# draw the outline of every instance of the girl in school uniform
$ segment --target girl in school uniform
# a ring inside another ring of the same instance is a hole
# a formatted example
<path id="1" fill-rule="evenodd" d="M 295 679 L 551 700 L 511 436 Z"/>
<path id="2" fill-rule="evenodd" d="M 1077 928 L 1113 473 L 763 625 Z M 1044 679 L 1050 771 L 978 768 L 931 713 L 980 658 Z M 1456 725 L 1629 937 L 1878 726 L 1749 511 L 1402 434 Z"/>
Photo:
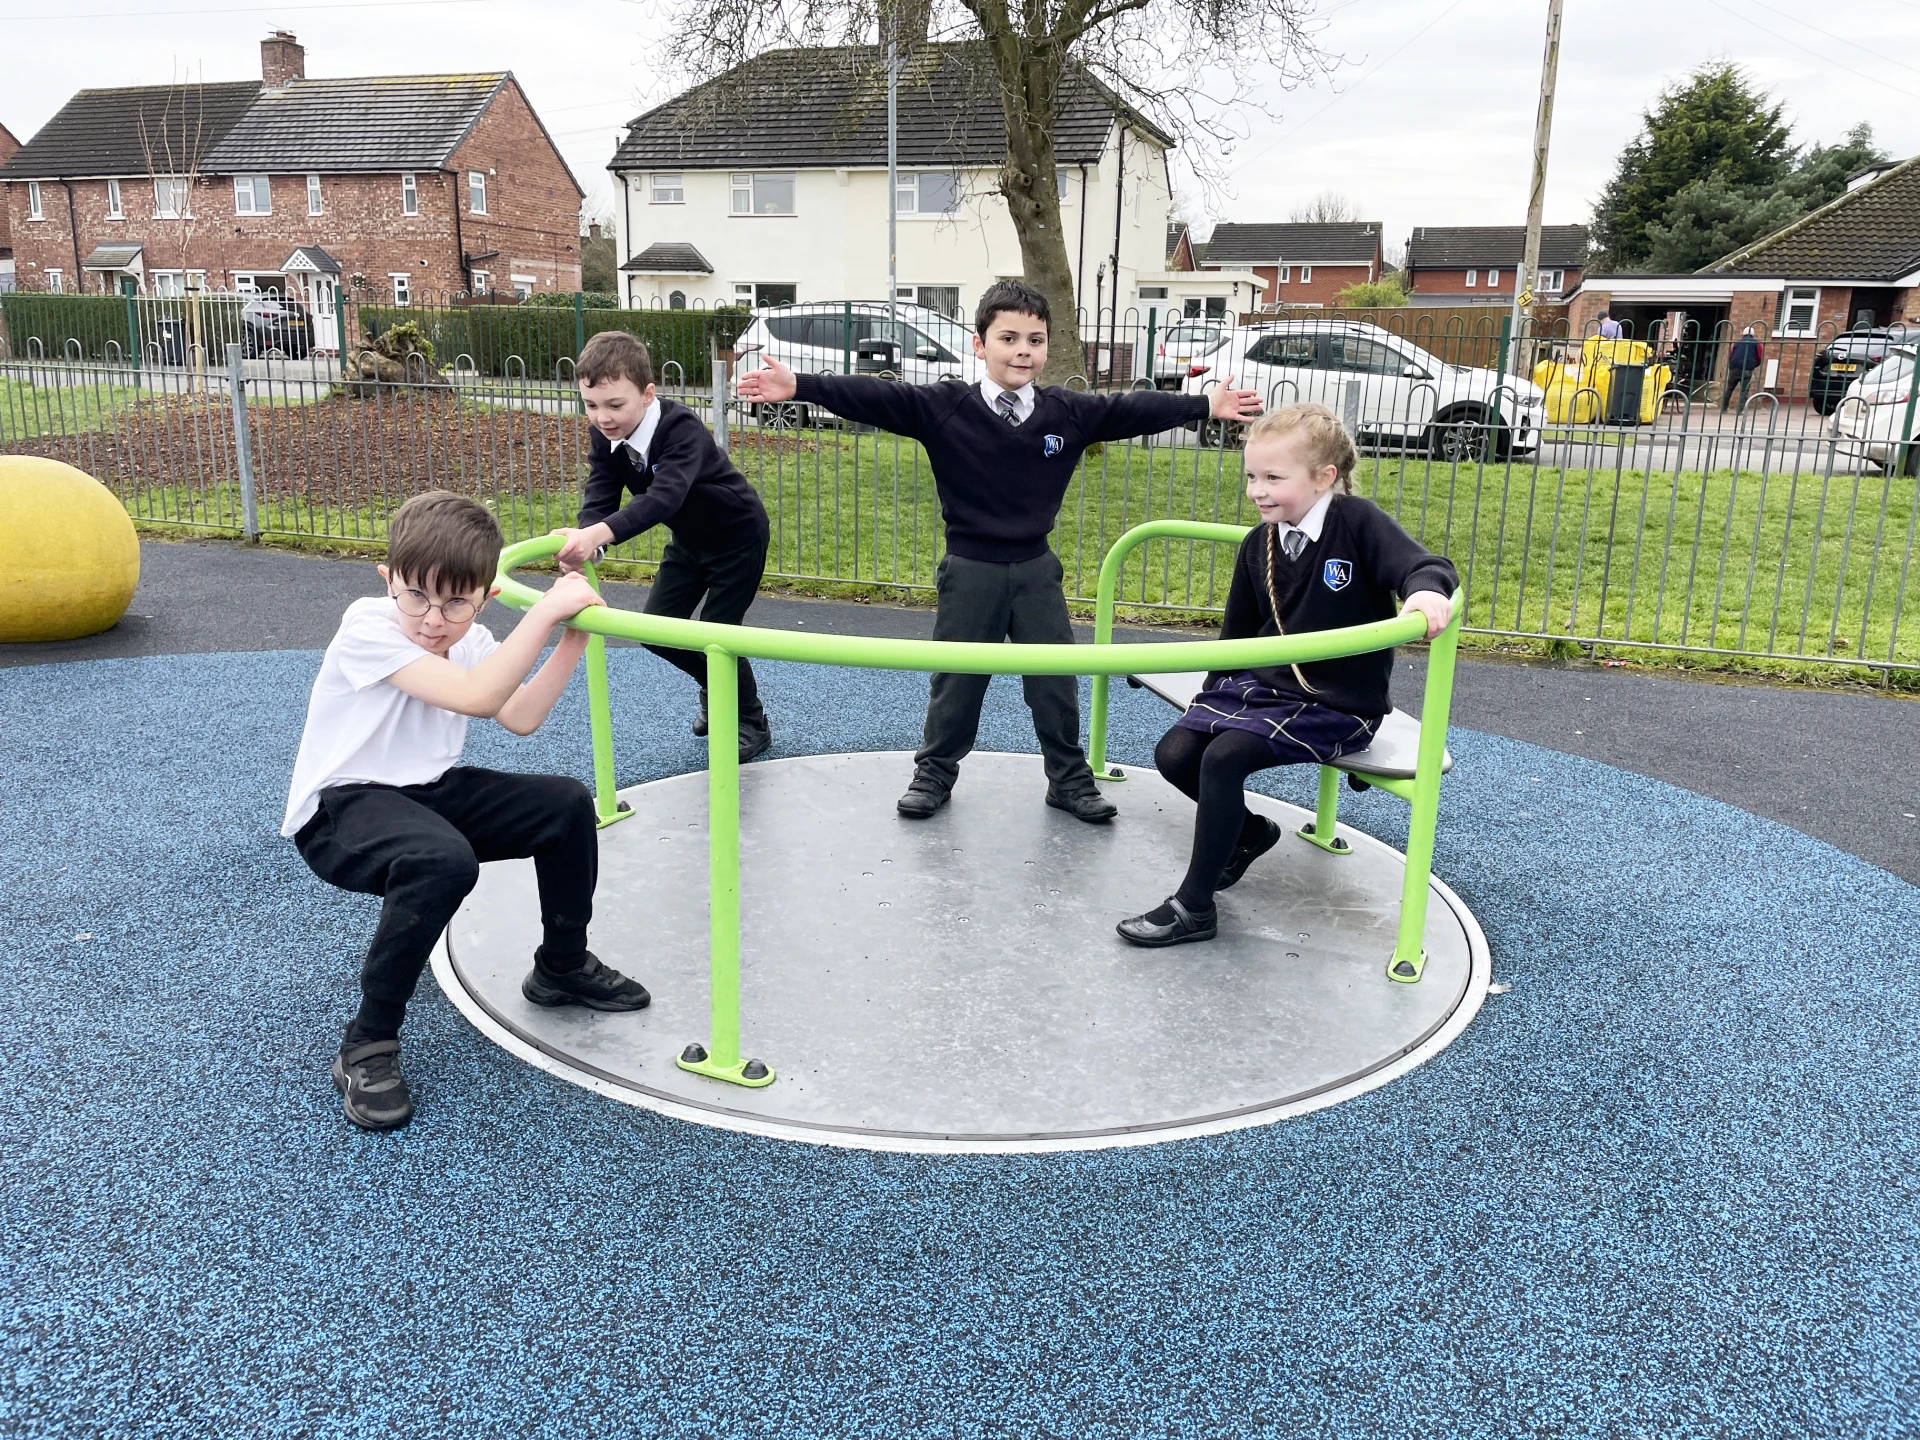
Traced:
<path id="1" fill-rule="evenodd" d="M 1428 553 L 1376 504 L 1351 492 L 1357 452 L 1336 415 L 1322 404 L 1295 404 L 1262 414 L 1246 431 L 1243 454 L 1248 494 L 1262 519 L 1238 550 L 1220 639 L 1243 639 L 1353 626 L 1415 611 L 1426 617 L 1428 639 L 1445 629 L 1458 576 L 1448 560 Z M 1155 748 L 1155 763 L 1164 777 L 1198 804 L 1188 872 L 1173 895 L 1153 909 L 1118 923 L 1118 934 L 1135 945 L 1155 947 L 1210 940 L 1217 934 L 1215 892 L 1233 885 L 1283 833 L 1277 822 L 1248 812 L 1243 785 L 1255 771 L 1287 764 L 1322 764 L 1368 746 L 1390 706 L 1391 649 L 1312 663 L 1210 674 L 1202 691 Z"/>

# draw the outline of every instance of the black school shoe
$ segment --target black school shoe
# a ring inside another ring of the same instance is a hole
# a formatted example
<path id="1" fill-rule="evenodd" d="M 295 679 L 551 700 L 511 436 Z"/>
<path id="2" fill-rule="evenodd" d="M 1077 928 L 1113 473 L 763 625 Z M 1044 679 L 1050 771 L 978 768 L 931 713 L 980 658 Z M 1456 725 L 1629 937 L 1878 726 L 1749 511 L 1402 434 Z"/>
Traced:
<path id="1" fill-rule="evenodd" d="M 1282 827 L 1272 819 L 1263 817 L 1265 829 L 1263 836 L 1252 844 L 1239 846 L 1233 850 L 1215 889 L 1222 890 L 1231 887 L 1241 878 L 1254 860 L 1278 844 L 1284 833 Z"/>
<path id="2" fill-rule="evenodd" d="M 1050 786 L 1046 795 L 1046 805 L 1064 811 L 1087 823 L 1105 824 L 1117 815 L 1117 807 L 1110 802 L 1095 788 L 1063 793 Z"/>
<path id="3" fill-rule="evenodd" d="M 896 802 L 896 810 L 902 817 L 916 819 L 927 819 L 949 802 L 951 790 L 916 776 L 908 789 Z"/>
<path id="4" fill-rule="evenodd" d="M 697 713 L 691 724 L 691 733 L 698 737 L 706 737 L 709 731 L 708 692 L 703 685 L 699 691 L 699 697 Z"/>
<path id="5" fill-rule="evenodd" d="M 1121 921 L 1116 927 L 1117 933 L 1124 939 L 1138 946 L 1153 948 L 1214 939 L 1217 933 L 1217 910 L 1191 911 L 1175 897 L 1170 897 L 1159 909 L 1172 911 L 1172 919 L 1166 923 L 1157 922 L 1149 917 L 1155 912 L 1150 912 Z"/>
<path id="6" fill-rule="evenodd" d="M 332 1077 L 343 1098 L 346 1118 L 360 1129 L 384 1132 L 402 1127 L 412 1119 L 414 1109 L 409 1090 L 398 1064 L 400 1045 L 397 1040 L 377 1040 L 342 1046 L 333 1062 Z"/>
<path id="7" fill-rule="evenodd" d="M 771 746 L 770 725 L 765 714 L 741 718 L 738 723 L 738 759 L 743 764 L 766 752 Z"/>
<path id="8" fill-rule="evenodd" d="M 650 1003 L 650 993 L 639 983 L 604 965 L 589 951 L 580 967 L 570 971 L 558 972 L 545 968 L 542 949 L 536 949 L 534 967 L 521 985 L 523 996 L 532 1003 L 547 1008 L 575 1005 L 606 1012 L 628 1012 L 646 1008 Z"/>

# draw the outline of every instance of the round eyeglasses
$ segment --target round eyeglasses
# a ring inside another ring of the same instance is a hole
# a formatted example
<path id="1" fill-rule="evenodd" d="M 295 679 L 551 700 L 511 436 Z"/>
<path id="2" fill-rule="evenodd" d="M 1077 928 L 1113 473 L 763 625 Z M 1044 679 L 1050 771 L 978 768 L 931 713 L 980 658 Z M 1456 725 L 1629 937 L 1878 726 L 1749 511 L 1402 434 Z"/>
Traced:
<path id="1" fill-rule="evenodd" d="M 401 612 L 411 618 L 423 618 L 437 608 L 447 624 L 460 624 L 471 620 L 479 608 L 473 600 L 463 596 L 451 598 L 443 602 L 434 602 L 424 593 L 416 589 L 408 588 L 389 592 Z"/>

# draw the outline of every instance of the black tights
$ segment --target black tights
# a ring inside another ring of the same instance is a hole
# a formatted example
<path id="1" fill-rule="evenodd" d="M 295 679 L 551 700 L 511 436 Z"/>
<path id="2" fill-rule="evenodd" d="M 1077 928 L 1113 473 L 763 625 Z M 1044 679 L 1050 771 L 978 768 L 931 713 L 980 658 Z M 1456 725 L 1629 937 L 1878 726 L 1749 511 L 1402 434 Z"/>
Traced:
<path id="1" fill-rule="evenodd" d="M 1210 734 L 1175 725 L 1162 738 L 1155 749 L 1155 764 L 1163 777 L 1198 804 L 1189 869 L 1175 896 L 1188 910 L 1209 910 L 1223 869 L 1236 845 L 1255 843 L 1265 832 L 1266 820 L 1249 812 L 1244 801 L 1244 785 L 1251 773 L 1281 764 L 1272 747 L 1258 736 L 1237 729 Z"/>

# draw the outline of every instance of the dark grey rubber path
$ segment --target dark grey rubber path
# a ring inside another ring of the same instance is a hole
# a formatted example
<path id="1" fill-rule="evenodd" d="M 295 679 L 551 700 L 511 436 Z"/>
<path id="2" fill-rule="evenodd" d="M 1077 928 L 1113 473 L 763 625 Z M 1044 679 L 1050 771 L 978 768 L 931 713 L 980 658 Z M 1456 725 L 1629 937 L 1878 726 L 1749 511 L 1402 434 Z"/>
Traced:
<path id="1" fill-rule="evenodd" d="M 1459 667 L 1453 718 L 1462 726 L 1573 753 L 1681 786 L 1788 824 L 1920 885 L 1920 778 L 1912 761 L 1920 733 L 1920 702 L 1873 694 L 1706 681 L 1592 666 L 1472 660 Z M 102 635 L 60 644 L 0 645 L 0 666 L 155 654 L 325 648 L 349 599 L 380 590 L 369 561 L 334 559 L 221 542 L 177 543 L 142 541 L 142 582 L 123 622 Z M 932 610 L 763 596 L 752 609 L 756 625 L 923 638 L 931 634 Z M 623 608 L 639 609 L 645 587 L 610 584 L 607 598 Z M 1418 695 L 1420 660 L 1403 658 L 1402 697 Z M 514 623 L 516 613 L 494 605 L 484 618 L 499 634 Z M 1128 631 L 1126 639 L 1173 639 L 1166 631 Z"/>

